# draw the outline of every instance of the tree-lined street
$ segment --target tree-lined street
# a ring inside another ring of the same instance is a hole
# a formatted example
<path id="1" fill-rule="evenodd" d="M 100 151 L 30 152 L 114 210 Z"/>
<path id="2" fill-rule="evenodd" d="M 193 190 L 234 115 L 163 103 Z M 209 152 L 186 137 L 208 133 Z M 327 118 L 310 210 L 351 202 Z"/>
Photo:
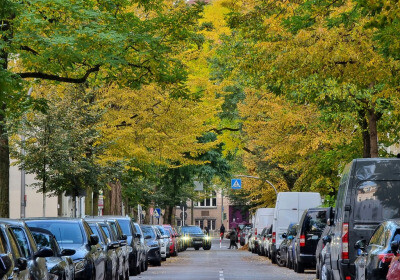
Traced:
<path id="1" fill-rule="evenodd" d="M 246 279 L 263 280 L 267 279 L 274 280 L 296 279 L 303 280 L 310 280 L 315 279 L 315 271 L 307 271 L 303 274 L 297 274 L 292 270 L 274 265 L 265 257 L 259 256 L 246 250 L 227 249 L 229 245 L 229 241 L 225 239 L 222 244 L 222 248 L 219 247 L 219 239 L 213 239 L 211 250 L 207 251 L 202 250 L 196 251 L 192 248 L 180 253 L 177 258 L 168 259 L 163 263 L 161 267 L 152 267 L 146 273 L 135 278 L 146 280 L 160 280 L 173 279 L 182 280 L 199 279 L 204 280 L 208 279 L 227 280 L 233 279 L 238 280 Z"/>

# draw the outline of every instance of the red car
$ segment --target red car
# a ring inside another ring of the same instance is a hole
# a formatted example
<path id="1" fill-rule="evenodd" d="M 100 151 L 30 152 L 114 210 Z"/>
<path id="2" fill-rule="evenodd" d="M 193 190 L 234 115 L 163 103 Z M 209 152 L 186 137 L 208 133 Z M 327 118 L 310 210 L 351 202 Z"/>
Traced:
<path id="1" fill-rule="evenodd" d="M 172 256 L 176 256 L 178 255 L 177 242 L 177 234 L 174 230 L 171 225 L 163 225 L 164 228 L 169 232 L 170 236 L 170 255 Z"/>
<path id="2" fill-rule="evenodd" d="M 400 261 L 399 246 L 399 242 L 397 241 L 393 241 L 391 245 L 392 252 L 396 255 L 395 256 L 392 260 L 390 265 L 389 270 L 386 277 L 387 280 L 400 280 Z"/>

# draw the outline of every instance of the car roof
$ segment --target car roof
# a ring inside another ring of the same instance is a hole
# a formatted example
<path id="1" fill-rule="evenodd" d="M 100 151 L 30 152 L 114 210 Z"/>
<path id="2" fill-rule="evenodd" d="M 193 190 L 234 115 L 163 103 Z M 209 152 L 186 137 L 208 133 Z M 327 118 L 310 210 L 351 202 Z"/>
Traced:
<path id="1" fill-rule="evenodd" d="M 23 225 L 25 224 L 23 220 L 11 219 L 4 218 L 0 218 L 0 223 L 6 224 L 9 225 Z"/>

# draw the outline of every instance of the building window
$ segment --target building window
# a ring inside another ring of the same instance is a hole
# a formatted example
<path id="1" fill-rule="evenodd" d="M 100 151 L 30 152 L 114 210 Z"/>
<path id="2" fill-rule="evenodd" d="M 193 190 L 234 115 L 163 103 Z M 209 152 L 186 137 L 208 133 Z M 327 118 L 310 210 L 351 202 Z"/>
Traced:
<path id="1" fill-rule="evenodd" d="M 201 228 L 202 230 L 204 225 L 203 223 L 203 220 L 200 220 L 196 219 L 195 222 L 195 224 Z"/>
<path id="2" fill-rule="evenodd" d="M 216 228 L 215 229 L 216 225 L 216 220 L 212 219 L 214 220 L 207 220 L 207 226 L 209 229 L 210 230 L 215 230 Z"/>
<path id="3" fill-rule="evenodd" d="M 177 219 L 177 226 L 183 226 L 182 222 L 183 221 L 179 219 L 178 221 Z"/>
<path id="4" fill-rule="evenodd" d="M 200 207 L 215 207 L 217 206 L 217 202 L 216 193 L 217 192 L 213 191 L 211 196 L 208 197 L 201 201 L 195 203 L 194 205 Z"/>

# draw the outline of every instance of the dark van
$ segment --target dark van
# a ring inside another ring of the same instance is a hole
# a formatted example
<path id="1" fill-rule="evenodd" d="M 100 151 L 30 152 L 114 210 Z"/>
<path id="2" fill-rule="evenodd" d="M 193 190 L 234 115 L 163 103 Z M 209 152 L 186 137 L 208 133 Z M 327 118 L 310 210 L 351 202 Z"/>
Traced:
<path id="1" fill-rule="evenodd" d="M 327 213 L 327 223 L 330 227 L 330 234 L 324 238 L 329 254 L 325 256 L 325 260 L 321 268 L 321 279 L 337 279 L 350 280 L 355 279 L 355 267 L 354 263 L 357 256 L 357 252 L 354 246 L 357 241 L 362 239 L 369 240 L 376 227 L 384 220 L 399 218 L 400 208 L 399 197 L 400 199 L 400 159 L 396 158 L 367 158 L 363 159 L 355 159 L 346 166 L 342 174 L 335 209 L 331 207 Z"/>
<path id="2" fill-rule="evenodd" d="M 299 222 L 298 230 L 295 239 L 294 259 L 293 265 L 294 271 L 299 273 L 303 273 L 305 268 L 315 268 L 316 264 L 315 254 L 318 243 L 321 237 L 322 233 L 325 228 L 326 224 L 326 215 L 328 208 L 311 208 L 306 210 L 305 210 Z"/>

